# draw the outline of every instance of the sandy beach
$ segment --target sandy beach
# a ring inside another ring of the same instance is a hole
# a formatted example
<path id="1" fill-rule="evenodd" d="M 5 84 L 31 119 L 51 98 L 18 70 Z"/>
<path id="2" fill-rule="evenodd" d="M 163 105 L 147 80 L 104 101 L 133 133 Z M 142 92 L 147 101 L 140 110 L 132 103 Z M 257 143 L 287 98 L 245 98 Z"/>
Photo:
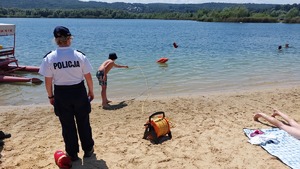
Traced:
<path id="1" fill-rule="evenodd" d="M 276 169 L 289 168 L 279 160 L 269 154 L 259 146 L 253 145 L 247 142 L 247 138 L 243 132 L 243 128 L 270 128 L 271 126 L 253 121 L 253 114 L 258 110 L 270 114 L 274 107 L 288 114 L 296 120 L 300 122 L 300 87 L 285 89 L 273 89 L 262 91 L 251 91 L 240 93 L 233 93 L 179 97 L 155 99 L 148 98 L 144 100 L 128 100 L 112 103 L 114 110 L 103 110 L 98 102 L 92 102 L 91 123 L 95 145 L 95 155 L 90 158 L 83 158 L 83 151 L 79 153 L 80 160 L 73 163 L 74 169 L 164 169 L 168 168 L 177 169 L 219 168 L 238 169 L 251 169 L 255 168 Z M 1 130 L 11 133 L 12 137 L 4 140 L 6 144 L 0 150 L 1 156 L 0 169 L 53 169 L 58 168 L 54 161 L 53 155 L 56 150 L 64 150 L 64 143 L 62 138 L 60 124 L 50 105 L 23 106 L 0 106 L 0 118 Z M 144 125 L 151 114 L 158 111 L 163 111 L 170 120 L 173 138 L 171 140 L 165 139 L 159 144 L 153 144 L 148 140 L 142 139 L 144 131 Z"/>

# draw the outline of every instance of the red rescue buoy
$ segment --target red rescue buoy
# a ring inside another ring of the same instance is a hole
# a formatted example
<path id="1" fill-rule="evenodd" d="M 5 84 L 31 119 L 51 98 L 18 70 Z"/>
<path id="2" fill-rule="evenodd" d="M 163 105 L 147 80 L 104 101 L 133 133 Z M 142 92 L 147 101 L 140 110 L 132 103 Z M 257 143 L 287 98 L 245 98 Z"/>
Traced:
<path id="1" fill-rule="evenodd" d="M 161 58 L 158 60 L 156 61 L 159 63 L 164 63 L 168 61 L 168 58 L 164 57 L 162 58 Z"/>
<path id="2" fill-rule="evenodd" d="M 56 163 L 59 168 L 68 169 L 70 169 L 72 166 L 71 160 L 69 156 L 66 155 L 63 151 L 59 150 L 57 150 L 54 154 L 55 163 Z"/>

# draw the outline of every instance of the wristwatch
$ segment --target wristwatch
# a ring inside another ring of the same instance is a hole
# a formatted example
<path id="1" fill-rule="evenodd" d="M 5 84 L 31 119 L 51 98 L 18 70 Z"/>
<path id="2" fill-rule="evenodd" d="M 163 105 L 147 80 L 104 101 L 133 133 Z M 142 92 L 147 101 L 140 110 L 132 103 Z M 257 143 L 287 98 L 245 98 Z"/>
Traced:
<path id="1" fill-rule="evenodd" d="M 50 96 L 48 96 L 48 99 L 50 99 L 54 98 L 54 95 Z"/>

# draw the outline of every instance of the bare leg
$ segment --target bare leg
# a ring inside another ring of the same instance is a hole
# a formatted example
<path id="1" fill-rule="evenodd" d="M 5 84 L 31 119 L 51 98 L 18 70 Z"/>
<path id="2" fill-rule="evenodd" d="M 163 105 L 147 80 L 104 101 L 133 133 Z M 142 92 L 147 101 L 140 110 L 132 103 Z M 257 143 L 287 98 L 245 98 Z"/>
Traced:
<path id="1" fill-rule="evenodd" d="M 284 124 L 282 122 L 271 116 L 266 115 L 265 113 L 259 112 L 255 114 L 253 118 L 254 118 L 255 121 L 259 121 L 258 118 L 260 118 L 260 117 L 265 119 L 266 120 L 270 123 L 277 127 L 281 128 Z"/>
<path id="2" fill-rule="evenodd" d="M 102 85 L 101 98 L 102 96 L 102 106 L 104 107 L 108 107 L 109 106 L 107 100 L 108 100 L 107 97 L 106 92 L 107 86 L 106 85 Z"/>
<path id="3" fill-rule="evenodd" d="M 272 115 L 272 117 L 281 116 L 284 120 L 288 122 L 290 126 L 295 127 L 300 129 L 300 125 L 294 120 L 289 117 L 288 115 L 281 112 L 275 109 L 273 110 L 274 112 Z"/>
<path id="4" fill-rule="evenodd" d="M 270 123 L 281 129 L 286 131 L 288 133 L 294 137 L 298 139 L 300 139 L 300 129 L 293 126 L 286 125 L 282 123 L 282 122 L 271 116 L 267 116 L 267 115 L 261 112 L 254 114 L 254 120 L 257 121 L 259 120 L 257 119 L 261 117 L 263 118 L 269 122 Z M 278 113 L 277 111 L 276 113 Z"/>

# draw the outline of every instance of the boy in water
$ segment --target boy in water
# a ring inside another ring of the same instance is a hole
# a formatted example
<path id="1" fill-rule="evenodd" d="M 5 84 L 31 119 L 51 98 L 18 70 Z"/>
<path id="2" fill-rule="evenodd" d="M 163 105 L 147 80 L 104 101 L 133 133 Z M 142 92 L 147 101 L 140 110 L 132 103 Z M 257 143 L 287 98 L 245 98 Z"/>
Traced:
<path id="1" fill-rule="evenodd" d="M 97 74 L 96 72 L 96 77 L 97 77 L 99 81 L 99 85 L 103 86 L 102 87 L 101 95 L 102 99 L 102 104 L 103 108 L 109 108 L 110 105 L 108 103 L 112 102 L 108 100 L 107 97 L 106 93 L 107 85 L 107 75 L 110 70 L 114 67 L 119 68 L 128 68 L 128 66 L 125 66 L 119 65 L 114 62 L 117 58 L 117 57 L 116 53 L 110 53 L 108 59 L 109 60 L 104 61 L 98 69 Z"/>

